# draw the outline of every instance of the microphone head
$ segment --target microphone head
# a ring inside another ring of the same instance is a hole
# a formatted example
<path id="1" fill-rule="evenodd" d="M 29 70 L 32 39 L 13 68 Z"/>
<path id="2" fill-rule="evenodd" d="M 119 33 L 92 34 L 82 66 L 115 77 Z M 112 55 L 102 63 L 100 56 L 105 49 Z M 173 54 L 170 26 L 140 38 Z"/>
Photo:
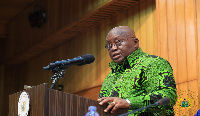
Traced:
<path id="1" fill-rule="evenodd" d="M 164 98 L 163 98 L 158 101 L 160 104 L 158 105 L 166 105 L 170 103 L 170 98 L 166 97 Z"/>
<path id="2" fill-rule="evenodd" d="M 93 63 L 95 59 L 93 55 L 89 54 L 84 55 L 80 56 L 84 59 L 84 63 L 83 63 L 76 65 L 79 66 L 92 63 L 92 61 Z"/>

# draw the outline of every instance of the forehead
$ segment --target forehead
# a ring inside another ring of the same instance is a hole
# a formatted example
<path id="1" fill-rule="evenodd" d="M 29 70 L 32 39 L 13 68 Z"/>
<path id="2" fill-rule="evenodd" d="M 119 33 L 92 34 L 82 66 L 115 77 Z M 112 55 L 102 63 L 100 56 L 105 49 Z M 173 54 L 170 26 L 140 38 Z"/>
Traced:
<path id="1" fill-rule="evenodd" d="M 127 39 L 127 36 L 122 35 L 124 34 L 113 33 L 109 33 L 106 38 L 106 42 L 110 42 L 118 40 L 123 40 Z"/>

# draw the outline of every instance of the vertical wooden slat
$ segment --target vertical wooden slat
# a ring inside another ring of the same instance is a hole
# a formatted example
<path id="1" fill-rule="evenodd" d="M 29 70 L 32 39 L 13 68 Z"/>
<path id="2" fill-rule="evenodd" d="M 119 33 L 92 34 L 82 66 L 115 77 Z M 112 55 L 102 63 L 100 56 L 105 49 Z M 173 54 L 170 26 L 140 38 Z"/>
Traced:
<path id="1" fill-rule="evenodd" d="M 68 116 L 70 116 L 71 115 L 69 111 L 71 105 L 70 102 L 70 94 L 68 93 L 64 93 L 64 99 L 67 100 L 63 103 L 65 103 L 65 108 L 64 112 L 65 110 L 65 115 Z"/>
<path id="2" fill-rule="evenodd" d="M 13 99 L 14 97 L 13 101 L 14 99 L 13 103 L 15 104 L 13 108 L 14 114 L 14 116 L 17 112 L 18 114 L 18 103 L 21 92 L 17 92 L 19 93 L 15 93 Z"/>
<path id="3" fill-rule="evenodd" d="M 168 43 L 171 43 L 169 44 L 168 45 L 169 61 L 173 69 L 173 70 L 176 83 L 178 78 L 177 75 L 177 52 L 176 41 L 177 43 L 176 34 L 176 21 L 175 17 L 176 19 L 175 14 L 175 1 L 173 0 L 167 0 L 167 26 L 168 34 L 167 32 L 168 39 Z"/>
<path id="4" fill-rule="evenodd" d="M 140 16 L 139 14 L 140 18 L 139 16 L 140 24 L 140 29 L 139 27 L 140 33 L 140 39 L 141 37 L 140 42 L 140 46 L 144 52 L 147 52 L 147 37 L 146 32 L 147 34 L 146 30 L 146 26 L 147 27 L 145 22 L 146 20 L 146 8 L 145 10 L 146 1 L 143 0 L 139 5 L 141 6 L 139 8 L 140 12 Z"/>
<path id="5" fill-rule="evenodd" d="M 199 106 L 200 104 L 199 104 L 198 89 L 197 88 L 198 84 L 198 80 L 192 80 L 194 81 L 190 81 L 188 82 L 189 86 L 188 96 L 187 100 L 188 100 L 190 104 L 189 104 L 191 108 L 189 110 L 189 116 L 191 116 L 195 115 L 198 110 L 199 110 Z"/>
<path id="6" fill-rule="evenodd" d="M 177 101 L 176 103 L 173 107 L 175 116 L 179 116 L 180 113 L 179 109 L 180 111 L 180 106 L 178 102 L 178 100 Z M 180 98 L 178 90 L 179 92 L 180 88 L 179 90 L 179 84 L 176 85 L 176 86 L 178 98 L 177 99 L 179 99 Z"/>
<path id="7" fill-rule="evenodd" d="M 90 12 L 92 8 L 93 4 L 94 1 L 92 0 L 86 0 L 87 6 L 87 12 Z"/>
<path id="8" fill-rule="evenodd" d="M 122 26 L 122 21 L 123 17 L 122 16 L 122 12 L 119 12 L 116 16 L 116 22 L 114 27 L 113 25 L 113 29 L 115 27 Z"/>
<path id="9" fill-rule="evenodd" d="M 104 46 L 106 45 L 106 40 L 105 42 L 107 32 L 106 31 L 106 21 L 105 21 L 101 23 L 101 27 L 100 31 L 101 33 L 100 38 L 101 48 L 100 46 L 101 50 L 100 49 L 101 53 L 101 56 L 100 61 L 101 65 L 100 69 L 101 67 L 101 75 L 100 76 L 102 77 L 99 77 L 99 81 L 101 85 L 103 82 L 102 78 L 103 80 L 106 76 L 105 72 L 106 74 L 106 66 L 108 65 L 103 62 L 107 60 L 105 58 L 107 50 L 106 49 Z"/>
<path id="10" fill-rule="evenodd" d="M 6 83 L 4 81 L 6 80 L 4 79 L 5 77 L 4 76 L 5 76 L 4 73 L 6 71 L 4 70 L 4 66 L 2 65 L 2 66 L 0 66 L 0 92 L 1 94 L 0 94 L 0 100 L 1 102 L 0 102 L 0 114 L 3 114 L 3 102 L 2 102 L 4 99 L 3 99 L 5 97 L 3 96 L 4 90 L 5 88 L 4 88 L 4 84 Z M 9 104 L 11 103 L 9 102 Z M 10 97 L 10 96 L 9 96 Z M 10 98 L 9 99 L 10 99 Z"/>
<path id="11" fill-rule="evenodd" d="M 167 47 L 168 45 L 167 38 L 168 40 L 167 35 L 167 16 L 166 12 L 167 14 L 167 8 L 166 10 L 167 5 L 166 2 L 167 4 L 166 0 L 160 0 L 159 3 L 160 6 L 163 6 L 159 8 L 161 9 L 159 9 L 161 13 L 159 14 L 160 16 L 159 15 L 160 21 L 159 27 L 160 25 L 159 30 L 159 39 L 161 39 L 160 42 L 160 47 L 161 45 L 160 49 L 161 51 L 160 56 L 168 60 L 168 51 Z"/>
<path id="12" fill-rule="evenodd" d="M 197 20 L 196 18 L 197 26 L 197 36 L 196 34 L 197 38 L 197 44 L 198 46 L 197 51 L 198 57 L 197 55 L 198 60 L 197 58 L 198 68 L 198 88 L 200 88 L 200 1 L 198 0 L 195 1 L 196 5 L 195 3 L 196 7 L 195 5 L 196 10 L 196 14 Z M 199 99 L 200 101 L 200 89 L 198 89 L 198 93 Z M 200 110 L 200 105 L 198 107 Z"/>
<path id="13" fill-rule="evenodd" d="M 157 33 L 158 37 L 157 42 L 158 50 L 158 54 L 160 57 L 161 53 L 161 48 L 160 50 L 161 46 L 161 39 L 159 39 L 161 35 L 160 34 L 160 12 L 159 12 L 161 8 L 159 7 L 162 7 L 158 4 L 160 4 L 160 0 L 156 0 L 156 4 L 157 14 L 157 19 L 158 25 L 157 23 L 157 28 L 158 32 L 157 30 L 158 34 Z"/>
<path id="14" fill-rule="evenodd" d="M 154 27 L 153 23 L 154 25 L 153 20 L 153 4 L 152 6 L 153 0 L 148 0 L 146 3 L 146 10 L 145 8 L 146 12 L 146 23 L 145 21 L 146 25 L 146 37 L 147 35 L 146 41 L 147 45 L 146 43 L 147 53 L 152 54 L 153 54 L 154 50 L 154 45 L 153 47 L 154 43 L 154 40 L 152 39 L 156 39 L 158 38 L 153 38 L 153 33 L 154 29 L 153 25 Z"/>
<path id="15" fill-rule="evenodd" d="M 94 85 L 99 85 L 101 84 L 100 79 L 101 81 L 101 74 L 103 74 L 102 70 L 101 66 L 102 68 L 102 62 L 101 64 L 102 59 L 101 59 L 103 54 L 101 53 L 103 52 L 101 52 L 104 45 L 105 44 L 100 43 L 102 42 L 101 33 L 102 29 L 101 31 L 101 24 L 98 24 L 97 28 L 95 30 L 95 34 L 94 38 L 96 35 L 95 44 L 96 49 L 95 53 L 96 51 L 95 57 L 96 55 L 96 62 L 94 62 L 94 67 L 92 67 L 92 71 L 93 69 L 96 74 L 94 80 L 95 78 L 94 83 L 93 85 L 96 86 Z M 103 21 L 102 23 L 104 23 Z"/>
<path id="16" fill-rule="evenodd" d="M 59 91 L 55 91 L 57 92 L 57 97 L 56 95 L 57 99 L 56 97 L 57 105 L 56 103 L 57 107 L 57 116 L 60 116 L 64 114 L 64 107 L 63 109 L 64 106 L 63 99 L 64 101 L 63 96 L 63 92 Z"/>
<path id="17" fill-rule="evenodd" d="M 76 14 L 74 16 L 74 21 L 76 21 L 77 20 L 79 16 L 78 13 L 79 13 L 78 10 L 80 8 L 76 7 L 80 4 L 77 4 L 81 1 L 79 0 L 74 0 L 74 4 L 73 9 L 74 7 L 74 12 L 72 13 Z"/>
<path id="18" fill-rule="evenodd" d="M 185 27 L 186 31 L 186 44 L 187 50 L 186 48 L 187 56 L 187 69 L 188 73 L 187 73 L 189 78 L 188 79 L 188 80 L 192 80 L 197 79 L 197 64 L 196 60 L 197 62 L 196 48 L 195 44 L 196 40 L 196 32 L 195 27 L 196 29 L 195 24 L 196 26 L 195 20 L 196 16 L 195 18 L 195 7 L 194 0 L 185 0 L 185 16 L 187 16 L 186 21 L 185 19 L 186 29 Z"/>
<path id="19" fill-rule="evenodd" d="M 181 102 L 186 100 L 183 100 L 188 98 L 188 84 L 189 83 L 185 82 L 180 84 L 179 85 L 178 91 L 180 96 L 178 98 L 180 101 Z M 188 109 L 185 109 L 181 107 L 179 108 L 180 110 L 180 114 L 178 115 L 184 115 L 189 116 L 189 113 Z"/>
<path id="20" fill-rule="evenodd" d="M 83 37 L 84 39 L 85 40 L 81 42 L 82 46 L 81 47 L 82 51 L 81 49 L 81 53 L 85 54 L 89 54 L 91 52 L 87 51 L 86 45 L 87 47 L 88 41 L 88 40 L 84 38 L 87 38 L 85 33 L 83 36 L 80 36 L 81 39 Z M 89 77 L 87 72 L 88 68 L 83 66 L 82 67 L 82 74 L 80 74 L 80 78 L 82 78 L 81 81 L 81 85 L 84 85 L 87 81 L 87 80 L 83 78 L 85 77 Z M 87 66 L 87 65 L 86 64 L 86 66 Z M 80 87 L 81 89 L 81 86 Z"/>
<path id="21" fill-rule="evenodd" d="M 122 16 L 122 26 L 128 26 L 128 10 L 124 10 L 122 13 L 121 18 Z"/>
<path id="22" fill-rule="evenodd" d="M 77 96 L 72 94 L 70 97 L 70 110 L 71 116 L 76 116 L 77 114 L 78 109 L 77 106 Z"/>
<path id="23" fill-rule="evenodd" d="M 10 99 L 9 105 L 9 109 L 10 107 L 9 112 L 9 116 L 16 115 L 14 114 L 19 112 L 16 112 L 15 107 L 17 106 L 15 106 L 16 104 L 15 103 L 16 98 L 17 98 L 16 94 L 12 94 L 14 95 L 8 97 L 10 98 L 9 101 Z M 14 106 L 13 104 L 14 104 L 15 104 Z"/>
<path id="24" fill-rule="evenodd" d="M 156 1 L 157 0 L 153 0 L 152 2 L 153 18 L 152 16 L 153 20 L 153 23 L 152 21 L 153 25 L 153 53 L 154 55 L 158 55 L 158 21 L 156 20 L 158 20 L 157 16 Z"/>
<path id="25" fill-rule="evenodd" d="M 177 30 L 177 50 L 178 66 L 178 70 L 179 68 L 177 76 L 180 77 L 177 79 L 177 83 L 187 82 L 185 81 L 189 80 L 187 78 L 187 74 L 186 57 L 186 47 L 185 32 L 186 34 L 185 29 L 185 19 L 184 4 L 184 0 L 177 0 L 176 2 L 175 0 L 176 10 L 175 8 L 176 12 L 176 20 L 177 24 L 176 22 Z"/>
<path id="26" fill-rule="evenodd" d="M 70 15 L 69 20 L 70 23 L 74 21 L 73 20 L 75 14 L 72 12 L 74 12 L 74 8 L 70 6 L 74 6 L 74 1 L 70 1 L 69 4 L 70 4 L 69 9 L 69 17 Z"/>
<path id="27" fill-rule="evenodd" d="M 82 5 L 83 1 L 79 0 L 78 1 L 78 5 L 77 3 L 78 9 L 78 17 L 79 19 L 82 15 L 83 9 L 82 10 Z"/>
<path id="28" fill-rule="evenodd" d="M 93 87 L 95 84 L 95 83 L 97 76 L 97 71 L 98 70 L 95 70 L 95 66 L 96 68 L 97 69 L 100 69 L 98 68 L 96 66 L 97 66 L 97 63 L 99 63 L 99 57 L 97 57 L 97 52 L 98 54 L 97 50 L 99 49 L 96 47 L 100 45 L 97 45 L 97 40 L 98 42 L 99 37 L 96 37 L 100 35 L 99 34 L 99 32 L 97 35 L 98 28 L 97 30 L 97 26 L 96 28 L 91 28 L 90 33 L 90 39 L 91 43 L 90 44 L 91 50 L 91 54 L 92 54 L 94 55 L 96 59 L 94 60 L 96 61 L 91 64 L 89 65 L 91 65 L 90 68 L 88 67 L 89 70 L 88 71 L 89 76 L 91 77 L 89 82 L 92 82 L 90 83 Z M 95 38 L 95 36 L 97 39 L 92 39 L 93 38 Z M 99 42 L 98 44 L 100 44 Z M 96 77 L 93 77 L 94 76 Z"/>
<path id="29" fill-rule="evenodd" d="M 104 69 L 105 67 L 105 72 L 104 72 L 106 76 L 110 71 L 109 64 L 110 61 L 111 63 L 111 59 L 109 55 L 108 50 L 105 48 L 105 43 L 104 45 L 104 47 L 103 45 L 105 52 L 104 50 L 104 55 L 105 59 L 104 60 L 105 65 Z M 105 36 L 104 40 L 105 42 L 103 42 L 106 43 L 106 40 L 107 35 L 112 28 L 113 28 L 112 25 L 112 20 L 111 19 L 107 19 L 106 22 L 105 26 L 106 24 L 105 31 Z M 103 82 L 106 77 L 107 76 L 101 78 L 101 82 L 103 83 Z"/>
<path id="30" fill-rule="evenodd" d="M 43 107 L 44 109 L 43 110 L 44 114 L 43 112 L 44 116 L 49 116 L 49 97 L 48 84 L 44 84 L 41 86 L 43 90 L 44 98 L 41 99 L 44 99 L 44 103 Z"/>
<path id="31" fill-rule="evenodd" d="M 134 21 L 134 17 L 133 8 L 135 7 L 132 7 L 128 9 L 128 14 L 127 19 L 128 17 L 127 21 L 128 19 L 128 26 L 133 29 L 134 27 L 133 28 L 134 23 L 133 19 Z"/>
<path id="32" fill-rule="evenodd" d="M 139 40 L 140 47 L 142 47 L 141 42 L 141 38 L 140 25 L 141 24 L 140 21 L 140 9 L 139 5 L 137 5 L 133 7 L 133 12 L 134 16 L 133 25 L 134 23 L 133 28 L 135 32 L 136 38 L 140 39 Z"/>

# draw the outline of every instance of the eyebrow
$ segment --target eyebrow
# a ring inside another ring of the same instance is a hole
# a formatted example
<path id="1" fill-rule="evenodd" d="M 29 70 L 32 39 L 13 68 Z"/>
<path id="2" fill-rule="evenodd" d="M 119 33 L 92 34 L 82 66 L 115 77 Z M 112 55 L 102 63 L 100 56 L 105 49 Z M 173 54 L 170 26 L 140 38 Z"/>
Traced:
<path id="1" fill-rule="evenodd" d="M 115 40 L 114 41 L 118 40 L 120 38 L 116 37 L 114 38 Z M 106 42 L 109 42 L 107 39 Z"/>

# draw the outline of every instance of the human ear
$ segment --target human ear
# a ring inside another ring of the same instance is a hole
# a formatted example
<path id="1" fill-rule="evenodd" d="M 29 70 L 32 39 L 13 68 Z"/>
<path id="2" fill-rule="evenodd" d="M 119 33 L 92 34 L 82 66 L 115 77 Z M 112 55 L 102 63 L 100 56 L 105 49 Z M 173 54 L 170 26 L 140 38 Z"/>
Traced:
<path id="1" fill-rule="evenodd" d="M 139 46 L 139 39 L 138 38 L 134 38 L 135 46 L 137 49 Z"/>

